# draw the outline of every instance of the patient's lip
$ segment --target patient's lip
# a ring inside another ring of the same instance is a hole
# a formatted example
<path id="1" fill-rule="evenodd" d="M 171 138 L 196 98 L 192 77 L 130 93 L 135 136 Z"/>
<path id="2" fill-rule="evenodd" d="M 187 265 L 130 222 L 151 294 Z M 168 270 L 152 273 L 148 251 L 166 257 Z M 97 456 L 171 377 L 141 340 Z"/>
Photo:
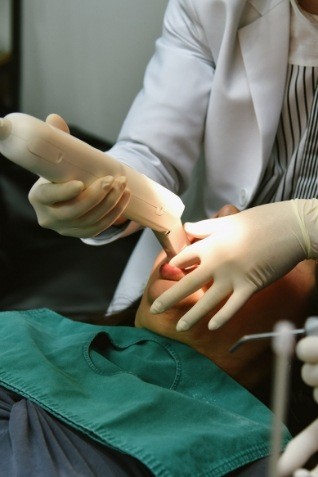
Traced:
<path id="1" fill-rule="evenodd" d="M 161 278 L 165 280 L 178 281 L 185 276 L 185 274 L 183 270 L 177 267 L 172 266 L 168 263 L 163 263 L 161 266 L 159 271 Z"/>

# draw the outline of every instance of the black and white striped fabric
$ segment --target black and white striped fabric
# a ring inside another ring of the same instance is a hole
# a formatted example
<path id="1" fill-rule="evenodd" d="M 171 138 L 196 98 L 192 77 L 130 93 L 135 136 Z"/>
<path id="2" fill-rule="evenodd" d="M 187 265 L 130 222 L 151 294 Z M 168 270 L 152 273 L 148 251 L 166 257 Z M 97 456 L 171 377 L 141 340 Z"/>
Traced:
<path id="1" fill-rule="evenodd" d="M 293 195 L 296 198 L 308 198 L 317 197 L 318 150 L 318 108 L 317 110 L 318 102 L 318 89 L 316 84 L 316 90 L 313 101 L 307 131 L 307 136 L 300 166 L 300 170 L 295 191 Z"/>
<path id="2" fill-rule="evenodd" d="M 317 86 L 318 76 L 318 67 L 304 66 L 289 64 L 285 94 L 280 121 L 275 141 L 270 159 L 255 198 L 253 205 L 297 198 L 309 198 L 318 197 L 318 90 Z"/>

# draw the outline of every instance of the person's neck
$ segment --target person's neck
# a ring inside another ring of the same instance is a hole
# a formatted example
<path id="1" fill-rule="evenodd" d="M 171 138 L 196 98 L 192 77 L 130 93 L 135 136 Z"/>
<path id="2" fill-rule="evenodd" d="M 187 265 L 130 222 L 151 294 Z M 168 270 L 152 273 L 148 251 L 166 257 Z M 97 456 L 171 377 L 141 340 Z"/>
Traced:
<path id="1" fill-rule="evenodd" d="M 301 8 L 307 12 L 311 14 L 318 15 L 318 0 L 298 0 L 298 3 Z"/>

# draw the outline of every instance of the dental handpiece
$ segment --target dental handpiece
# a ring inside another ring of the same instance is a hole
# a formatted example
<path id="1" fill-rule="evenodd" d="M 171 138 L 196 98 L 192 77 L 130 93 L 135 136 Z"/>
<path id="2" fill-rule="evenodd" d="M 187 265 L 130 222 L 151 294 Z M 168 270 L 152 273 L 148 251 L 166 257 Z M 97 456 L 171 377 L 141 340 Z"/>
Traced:
<path id="1" fill-rule="evenodd" d="M 66 182 L 74 179 L 82 181 L 86 187 L 98 178 L 108 175 L 116 177 L 124 175 L 127 179 L 127 186 L 131 193 L 130 201 L 124 213 L 126 218 L 136 222 L 143 226 L 152 229 L 170 259 L 183 249 L 189 243 L 181 222 L 181 218 L 184 208 L 184 204 L 178 196 L 161 185 L 110 156 L 73 136 L 29 115 L 21 113 L 12 113 L 0 119 L 0 153 L 8 159 L 31 172 L 52 182 Z"/>

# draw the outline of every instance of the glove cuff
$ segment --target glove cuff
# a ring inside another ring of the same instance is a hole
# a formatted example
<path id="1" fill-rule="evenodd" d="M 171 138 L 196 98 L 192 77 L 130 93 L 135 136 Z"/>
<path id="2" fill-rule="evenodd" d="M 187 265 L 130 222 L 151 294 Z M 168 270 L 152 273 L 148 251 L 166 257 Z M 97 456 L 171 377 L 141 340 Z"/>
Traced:
<path id="1" fill-rule="evenodd" d="M 310 259 L 311 258 L 318 259 L 318 199 L 293 199 L 291 203 L 298 221 L 301 231 L 303 240 L 302 245 L 307 258 Z"/>

